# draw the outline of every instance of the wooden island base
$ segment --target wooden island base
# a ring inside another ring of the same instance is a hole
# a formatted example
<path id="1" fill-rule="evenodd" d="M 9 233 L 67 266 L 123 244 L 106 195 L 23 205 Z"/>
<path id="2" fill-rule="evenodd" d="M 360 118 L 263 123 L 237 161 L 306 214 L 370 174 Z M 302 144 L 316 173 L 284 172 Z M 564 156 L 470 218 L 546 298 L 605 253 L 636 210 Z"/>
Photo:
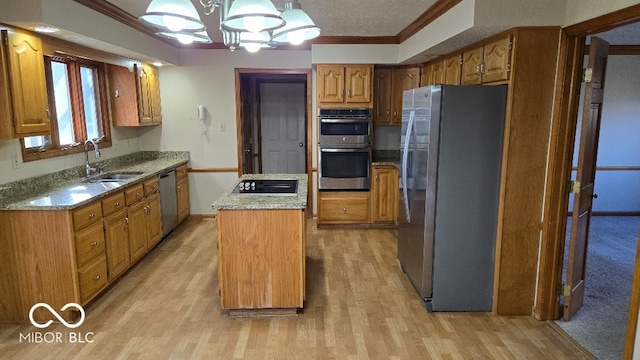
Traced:
<path id="1" fill-rule="evenodd" d="M 284 308 L 282 309 L 235 309 L 229 310 L 229 316 L 234 317 L 279 317 L 298 316 L 298 308 Z"/>

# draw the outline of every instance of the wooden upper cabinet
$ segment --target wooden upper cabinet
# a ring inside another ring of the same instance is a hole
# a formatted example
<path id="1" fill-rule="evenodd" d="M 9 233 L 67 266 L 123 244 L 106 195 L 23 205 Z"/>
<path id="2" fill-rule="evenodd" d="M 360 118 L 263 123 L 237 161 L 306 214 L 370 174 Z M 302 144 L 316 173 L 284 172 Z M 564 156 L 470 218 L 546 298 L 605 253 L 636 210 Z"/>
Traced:
<path id="1" fill-rule="evenodd" d="M 432 64 L 424 64 L 422 68 L 421 80 L 420 81 L 420 86 L 429 86 L 435 84 L 433 83 L 432 72 Z"/>
<path id="2" fill-rule="evenodd" d="M 0 62 L 0 86 L 3 90 L 0 90 L 0 113 L 2 117 L 0 121 L 0 137 L 5 139 L 46 134 L 50 132 L 49 110 L 43 51 L 41 39 L 26 33 L 9 30 L 2 30 L 2 46 Z"/>
<path id="3" fill-rule="evenodd" d="M 483 82 L 487 83 L 506 80 L 509 78 L 510 69 L 511 53 L 512 42 L 510 34 L 504 38 L 498 39 L 489 43 L 484 46 Z"/>
<path id="4" fill-rule="evenodd" d="M 463 52 L 462 76 L 461 83 L 466 85 L 467 84 L 478 84 L 482 83 L 481 69 L 483 58 L 483 47 L 479 47 Z"/>
<path id="5" fill-rule="evenodd" d="M 432 70 L 431 77 L 433 86 L 434 85 L 440 84 L 444 84 L 445 78 L 445 64 L 443 60 L 441 60 L 436 62 L 432 63 Z"/>
<path id="6" fill-rule="evenodd" d="M 140 123 L 146 125 L 153 125 L 160 124 L 162 120 L 160 100 L 159 81 L 157 71 L 154 67 L 147 65 L 137 66 L 139 65 L 133 65 L 137 75 L 138 100 Z"/>
<path id="7" fill-rule="evenodd" d="M 462 79 L 462 84 L 475 84 L 505 81 L 509 79 L 511 57 L 512 39 L 512 35 L 510 34 L 485 44 L 483 46 L 463 52 Z"/>
<path id="8" fill-rule="evenodd" d="M 445 70 L 444 79 L 444 84 L 453 85 L 461 85 L 461 64 L 462 66 L 461 54 L 457 54 L 452 56 L 448 57 L 444 60 L 444 66 Z"/>
<path id="9" fill-rule="evenodd" d="M 108 75 L 113 126 L 133 126 L 156 125 L 160 124 L 162 119 L 161 112 L 159 86 L 157 72 L 154 67 L 146 66 L 139 67 L 134 65 L 133 72 L 126 67 L 114 65 L 108 65 L 107 69 Z"/>
<path id="10" fill-rule="evenodd" d="M 402 121 L 402 104 L 403 92 L 404 90 L 416 88 L 420 86 L 420 73 L 421 71 L 420 67 L 409 67 L 407 68 L 404 67 L 400 68 L 395 68 L 393 72 L 393 108 L 391 120 L 391 125 L 401 125 Z"/>
<path id="11" fill-rule="evenodd" d="M 373 119 L 373 123 L 377 125 L 387 125 L 390 123 L 393 103 L 392 88 L 392 75 L 393 71 L 392 68 L 376 68 L 374 71 L 374 96 Z"/>
<path id="12" fill-rule="evenodd" d="M 372 97 L 373 75 L 373 65 L 317 65 L 317 85 L 318 103 L 337 107 L 360 106 L 366 106 L 371 107 L 373 104 Z"/>
<path id="13" fill-rule="evenodd" d="M 375 125 L 400 125 L 402 113 L 402 98 L 404 90 L 415 88 L 420 86 L 420 77 L 421 67 L 381 67 L 375 69 L 374 80 L 374 115 L 373 120 Z"/>

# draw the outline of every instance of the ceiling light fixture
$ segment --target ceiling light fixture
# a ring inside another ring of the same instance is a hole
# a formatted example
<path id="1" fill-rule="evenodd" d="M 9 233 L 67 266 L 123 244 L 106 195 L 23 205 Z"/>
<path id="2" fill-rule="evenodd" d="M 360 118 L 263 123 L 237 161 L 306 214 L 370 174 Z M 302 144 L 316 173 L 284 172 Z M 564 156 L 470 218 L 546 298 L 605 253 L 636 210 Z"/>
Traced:
<path id="1" fill-rule="evenodd" d="M 302 9 L 298 0 L 287 0 L 282 13 L 268 0 L 199 0 L 204 9 L 204 14 L 209 15 L 213 13 L 216 7 L 220 7 L 220 30 L 223 34 L 224 45 L 233 50 L 238 47 L 256 51 L 262 48 L 275 46 L 279 44 L 289 43 L 296 45 L 319 36 L 320 30 Z M 157 35 L 177 40 L 185 44 L 193 42 L 208 43 L 212 42 L 202 21 L 195 7 L 190 0 L 152 0 L 147 9 L 146 13 L 140 16 L 140 20 L 158 29 Z"/>
<path id="2" fill-rule="evenodd" d="M 290 0 L 285 3 L 284 10 L 281 15 L 286 22 L 285 26 L 274 30 L 273 33 L 272 41 L 280 43 L 290 42 L 293 45 L 298 45 L 302 43 L 306 40 L 312 39 L 320 35 L 320 30 L 313 21 L 302 9 L 298 0 Z"/>

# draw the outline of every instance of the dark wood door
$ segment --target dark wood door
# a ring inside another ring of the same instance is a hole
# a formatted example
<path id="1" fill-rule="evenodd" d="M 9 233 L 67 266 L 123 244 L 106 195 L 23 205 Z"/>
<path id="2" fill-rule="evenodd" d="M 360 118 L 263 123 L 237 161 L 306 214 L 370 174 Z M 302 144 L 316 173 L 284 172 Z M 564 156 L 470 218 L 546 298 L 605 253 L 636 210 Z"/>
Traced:
<path id="1" fill-rule="evenodd" d="M 585 285 L 585 276 L 590 220 L 594 195 L 594 186 L 595 172 L 603 97 L 604 93 L 604 82 L 608 51 L 608 43 L 596 37 L 592 37 L 590 42 L 588 67 L 585 73 L 585 90 L 578 160 L 578 165 L 576 181 L 579 182 L 579 191 L 575 195 L 572 215 L 567 284 L 570 290 L 565 295 L 564 310 L 563 317 L 566 322 L 582 307 Z"/>

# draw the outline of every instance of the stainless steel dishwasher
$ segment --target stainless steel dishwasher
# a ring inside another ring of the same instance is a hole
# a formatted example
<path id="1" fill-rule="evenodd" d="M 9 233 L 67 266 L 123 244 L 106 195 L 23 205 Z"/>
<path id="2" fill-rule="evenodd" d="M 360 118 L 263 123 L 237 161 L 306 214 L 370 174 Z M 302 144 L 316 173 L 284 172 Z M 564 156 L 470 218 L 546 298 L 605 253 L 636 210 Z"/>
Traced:
<path id="1" fill-rule="evenodd" d="M 176 186 L 176 178 L 174 169 L 170 170 L 160 174 L 159 178 L 161 207 L 162 227 L 162 236 L 163 238 L 173 230 L 178 225 L 178 220 Z"/>

